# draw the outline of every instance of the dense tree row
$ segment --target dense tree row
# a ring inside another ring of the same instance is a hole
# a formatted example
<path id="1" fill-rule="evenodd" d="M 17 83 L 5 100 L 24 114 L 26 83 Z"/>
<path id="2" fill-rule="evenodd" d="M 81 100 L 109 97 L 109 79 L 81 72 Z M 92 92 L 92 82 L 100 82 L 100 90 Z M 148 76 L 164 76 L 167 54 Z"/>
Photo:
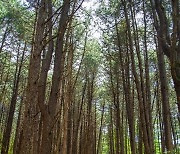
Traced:
<path id="1" fill-rule="evenodd" d="M 12 153 L 17 154 L 48 154 L 52 153 L 73 154 L 126 154 L 130 153 L 134 154 L 174 153 L 180 153 L 180 119 L 179 115 L 180 109 L 180 29 L 179 0 L 140 0 L 136 1 L 132 0 L 106 0 L 96 1 L 91 8 L 86 6 L 93 2 L 82 0 L 45 0 L 31 1 L 12 0 L 8 1 L 0 1 L 0 109 L 0 150 L 2 154 Z M 100 33 L 101 37 L 96 37 L 91 33 Z"/>

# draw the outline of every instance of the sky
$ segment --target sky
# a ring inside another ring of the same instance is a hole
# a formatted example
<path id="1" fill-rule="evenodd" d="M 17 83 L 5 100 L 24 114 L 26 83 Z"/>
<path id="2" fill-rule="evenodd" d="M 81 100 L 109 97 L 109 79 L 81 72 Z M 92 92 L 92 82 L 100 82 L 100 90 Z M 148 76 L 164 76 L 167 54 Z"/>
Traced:
<path id="1" fill-rule="evenodd" d="M 98 0 L 85 0 L 82 5 L 82 7 L 86 9 L 87 10 L 91 10 L 92 12 L 91 11 L 92 18 L 90 28 L 91 34 L 93 38 L 99 39 L 101 35 L 101 31 L 100 33 L 99 28 L 97 24 L 96 24 L 98 20 L 98 19 L 95 15 L 95 11 L 98 7 L 99 5 Z"/>

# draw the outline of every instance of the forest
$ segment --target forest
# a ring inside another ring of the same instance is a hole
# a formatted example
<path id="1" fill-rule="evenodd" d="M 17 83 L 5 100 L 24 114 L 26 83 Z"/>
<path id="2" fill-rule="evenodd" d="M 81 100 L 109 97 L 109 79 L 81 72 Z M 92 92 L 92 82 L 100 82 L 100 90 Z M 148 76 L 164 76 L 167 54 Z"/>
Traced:
<path id="1" fill-rule="evenodd" d="M 0 154 L 7 154 L 166 154 L 180 154 L 180 4 L 179 0 L 0 0 Z"/>

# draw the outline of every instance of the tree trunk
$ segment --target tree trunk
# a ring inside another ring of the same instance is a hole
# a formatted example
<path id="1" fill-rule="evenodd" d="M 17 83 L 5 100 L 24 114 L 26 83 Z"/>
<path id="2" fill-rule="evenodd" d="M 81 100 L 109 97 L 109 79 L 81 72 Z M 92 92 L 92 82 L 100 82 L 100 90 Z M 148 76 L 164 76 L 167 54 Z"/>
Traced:
<path id="1" fill-rule="evenodd" d="M 125 98 L 126 105 L 126 109 L 128 121 L 129 126 L 130 140 L 131 150 L 132 154 L 135 154 L 135 137 L 134 120 L 134 115 L 133 110 L 134 106 L 133 105 L 130 87 L 129 71 L 129 65 L 130 61 L 129 60 L 129 56 L 127 52 L 126 57 L 127 57 L 125 61 L 127 63 L 123 64 L 123 52 L 120 45 L 121 45 L 120 39 L 120 35 L 118 30 L 117 23 L 116 19 L 115 18 L 115 23 L 117 36 L 118 42 L 119 54 L 120 64 L 122 76 L 123 86 Z"/>
<path id="2" fill-rule="evenodd" d="M 20 76 L 23 63 L 26 47 L 26 42 L 25 44 L 22 56 L 20 62 L 19 67 L 18 69 L 18 65 L 16 67 L 16 69 L 14 77 L 14 85 L 12 95 L 10 106 L 10 108 L 8 116 L 6 128 L 3 135 L 2 149 L 1 153 L 3 154 L 7 154 L 8 153 L 10 137 L 11 137 L 11 133 L 13 120 L 16 104 L 17 99 L 18 95 L 18 91 L 20 79 Z M 17 58 L 17 64 L 18 64 L 19 60 L 19 54 L 20 46 L 19 46 Z"/>
<path id="3" fill-rule="evenodd" d="M 37 20 L 37 24 L 35 28 L 34 44 L 33 44 L 29 67 L 28 82 L 25 100 L 25 110 L 23 122 L 23 125 L 21 133 L 22 138 L 20 150 L 20 154 L 28 153 L 32 153 L 33 147 L 33 139 L 32 141 L 33 133 L 33 116 L 37 115 L 36 114 L 36 109 L 35 111 L 36 106 L 38 90 L 38 83 L 40 71 L 41 57 L 41 55 L 43 47 L 43 37 L 45 27 L 46 9 L 45 5 L 45 0 L 41 0 L 40 4 L 39 9 Z"/>
<path id="4" fill-rule="evenodd" d="M 131 58 L 131 62 L 132 70 L 135 81 L 138 97 L 140 113 L 140 117 L 142 126 L 143 138 L 145 148 L 145 152 L 148 154 L 152 154 L 153 152 L 152 148 L 151 150 L 151 145 L 149 144 L 148 131 L 146 128 L 146 115 L 144 110 L 144 106 L 142 90 L 141 83 L 140 83 L 138 75 L 136 71 L 135 61 L 134 56 L 133 47 L 133 43 L 131 33 L 130 23 L 127 12 L 126 4 L 127 3 L 123 0 L 122 1 L 124 8 L 125 17 L 127 26 L 127 31 L 129 46 L 130 54 Z"/>
<path id="5" fill-rule="evenodd" d="M 174 83 L 174 87 L 176 92 L 177 99 L 177 103 L 179 114 L 180 112 L 180 38 L 180 28 L 179 0 L 172 0 L 171 3 L 172 10 L 171 14 L 172 20 L 171 24 L 167 23 L 169 22 L 167 18 L 166 12 L 165 9 L 167 9 L 163 6 L 162 1 L 158 0 L 151 0 L 151 4 L 154 21 L 154 26 L 156 29 L 159 46 L 161 46 L 161 49 L 163 52 L 168 58 L 170 62 L 172 79 L 173 79 Z M 172 25 L 173 27 L 172 34 L 170 34 L 170 27 L 167 26 Z"/>
<path id="6" fill-rule="evenodd" d="M 56 109 L 58 101 L 59 95 L 59 88 L 62 76 L 62 70 L 64 66 L 62 64 L 62 57 L 64 41 L 63 41 L 65 33 L 68 20 L 68 14 L 70 7 L 70 1 L 68 0 L 66 1 L 64 0 L 62 10 L 61 17 L 59 21 L 58 35 L 57 38 L 55 52 L 55 57 L 53 74 L 52 79 L 52 85 L 47 109 L 45 113 L 42 118 L 43 122 L 42 145 L 41 143 L 41 153 L 46 154 L 47 152 L 47 154 L 51 153 L 53 135 L 52 134 L 52 127 L 53 123 L 52 123 L 55 119 Z"/>
<path id="7" fill-rule="evenodd" d="M 171 151 L 173 150 L 172 133 L 171 129 L 170 114 L 169 100 L 168 95 L 169 95 L 168 92 L 168 84 L 166 74 L 165 62 L 163 53 L 160 46 L 158 48 L 157 55 L 158 59 L 159 73 L 161 85 L 161 89 L 162 103 L 163 119 L 164 128 L 165 142 L 167 150 L 167 151 Z"/>

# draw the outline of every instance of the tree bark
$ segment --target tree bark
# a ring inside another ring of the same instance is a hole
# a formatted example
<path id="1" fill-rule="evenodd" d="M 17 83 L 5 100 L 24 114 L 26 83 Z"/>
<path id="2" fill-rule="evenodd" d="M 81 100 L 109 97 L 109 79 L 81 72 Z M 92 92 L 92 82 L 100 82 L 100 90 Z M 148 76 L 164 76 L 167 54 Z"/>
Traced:
<path id="1" fill-rule="evenodd" d="M 152 154 L 153 152 L 152 148 L 151 150 L 151 145 L 149 144 L 148 131 L 146 128 L 146 115 L 144 109 L 143 97 L 141 84 L 139 80 L 138 75 L 136 71 L 135 61 L 134 57 L 133 48 L 133 43 L 130 28 L 131 30 L 130 25 L 130 23 L 127 12 L 126 3 L 124 0 L 122 0 L 123 6 L 124 8 L 125 18 L 127 26 L 127 31 L 129 46 L 131 61 L 132 72 L 134 77 L 137 91 L 139 104 L 140 113 L 140 117 L 142 126 L 143 138 L 145 148 L 145 152 L 148 154 Z"/>
<path id="2" fill-rule="evenodd" d="M 59 88 L 61 80 L 62 74 L 63 73 L 62 70 L 64 66 L 62 66 L 62 57 L 64 41 L 64 37 L 68 20 L 68 13 L 70 9 L 70 1 L 68 0 L 64 0 L 62 8 L 61 19 L 60 17 L 59 23 L 58 34 L 56 42 L 55 54 L 54 67 L 52 79 L 52 85 L 47 109 L 45 113 L 47 113 L 46 114 L 42 116 L 43 124 L 42 142 L 41 147 L 41 153 L 45 154 L 47 153 L 48 154 L 52 152 L 52 136 L 53 138 L 52 131 L 52 126 L 56 113 L 56 107 L 58 102 L 59 94 Z"/>
<path id="3" fill-rule="evenodd" d="M 168 95 L 169 95 L 168 92 L 168 84 L 166 74 L 165 62 L 163 53 L 160 46 L 158 48 L 157 55 L 158 59 L 159 73 L 161 85 L 161 89 L 162 103 L 163 119 L 164 128 L 165 142 L 167 150 L 167 151 L 171 151 L 173 150 L 172 133 L 171 129 L 170 114 L 169 100 Z"/>
<path id="4" fill-rule="evenodd" d="M 25 44 L 22 56 L 20 61 L 19 68 L 18 67 L 20 51 L 20 46 L 19 46 L 17 58 L 17 64 L 15 73 L 14 78 L 14 85 L 12 95 L 10 106 L 10 108 L 8 116 L 6 128 L 3 135 L 2 149 L 1 153 L 3 154 L 7 154 L 8 153 L 10 137 L 11 137 L 11 133 L 13 120 L 16 104 L 17 99 L 18 95 L 18 91 L 20 79 L 20 76 L 23 63 L 26 47 L 26 42 Z"/>
<path id="5" fill-rule="evenodd" d="M 154 26 L 157 32 L 158 42 L 161 47 L 161 49 L 163 52 L 168 58 L 170 62 L 172 79 L 173 79 L 174 83 L 174 87 L 176 92 L 177 99 L 177 103 L 179 114 L 180 112 L 180 38 L 180 21 L 179 0 L 172 0 L 171 3 L 172 13 L 171 11 L 173 29 L 171 35 L 170 33 L 168 20 L 166 14 L 165 8 L 160 0 L 151 0 L 151 4 L 154 22 Z"/>
<path id="6" fill-rule="evenodd" d="M 32 141 L 33 133 L 33 118 L 36 114 L 36 108 L 38 89 L 38 83 L 40 71 L 41 59 L 41 55 L 43 47 L 43 37 L 45 26 L 46 10 L 46 6 L 45 0 L 41 0 L 40 3 L 39 10 L 37 18 L 37 23 L 35 29 L 34 43 L 33 45 L 31 54 L 29 67 L 28 82 L 25 100 L 25 110 L 22 129 L 21 134 L 22 139 L 20 147 L 20 154 L 28 153 L 32 153 L 33 147 L 33 139 Z"/>

